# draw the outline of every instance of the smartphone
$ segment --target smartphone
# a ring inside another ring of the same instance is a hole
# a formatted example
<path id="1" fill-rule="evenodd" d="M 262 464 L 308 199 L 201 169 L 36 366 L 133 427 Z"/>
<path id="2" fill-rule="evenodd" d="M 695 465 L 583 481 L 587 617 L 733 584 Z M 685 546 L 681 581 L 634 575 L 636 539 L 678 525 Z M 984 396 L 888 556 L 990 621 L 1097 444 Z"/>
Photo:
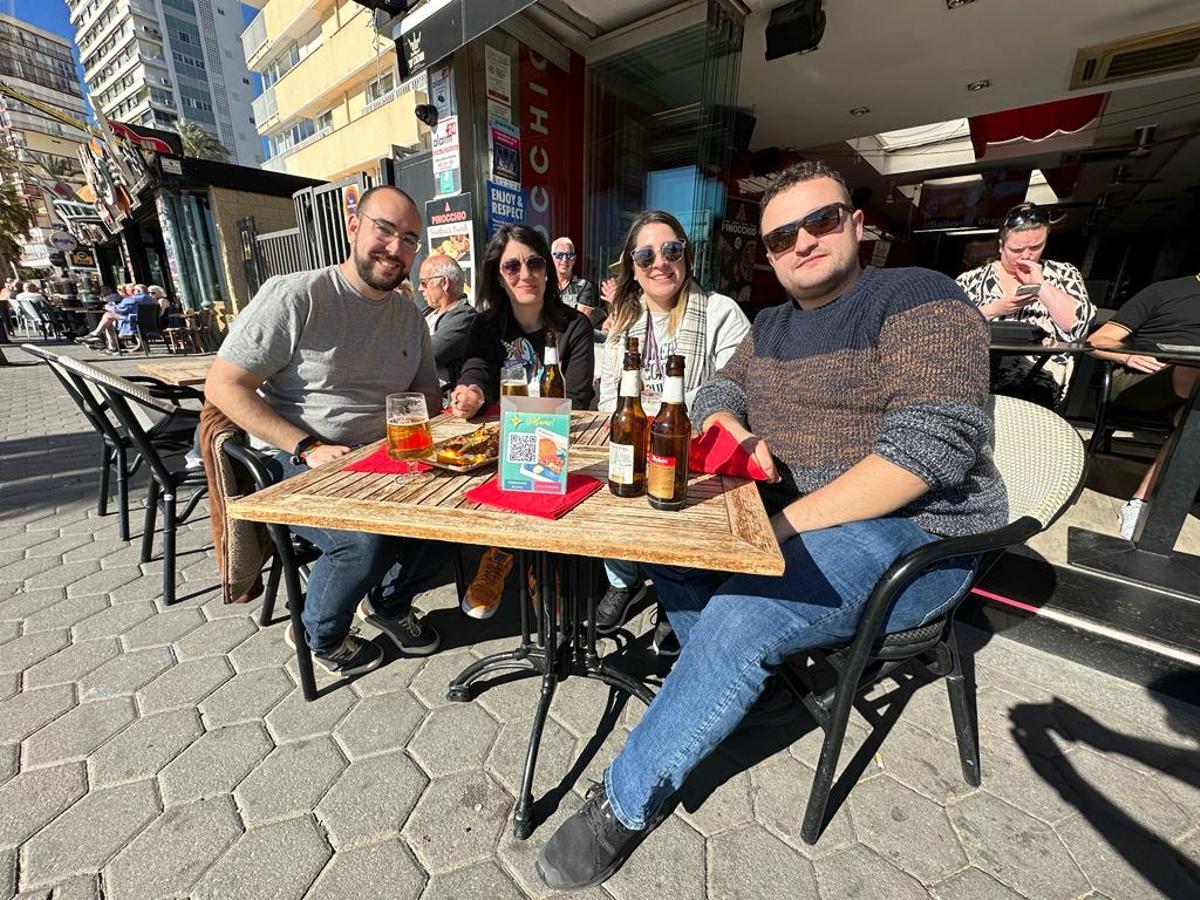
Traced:
<path id="1" fill-rule="evenodd" d="M 1016 296 L 1022 298 L 1030 298 L 1038 294 L 1040 288 L 1040 284 L 1024 284 L 1017 287 L 1015 291 Z"/>

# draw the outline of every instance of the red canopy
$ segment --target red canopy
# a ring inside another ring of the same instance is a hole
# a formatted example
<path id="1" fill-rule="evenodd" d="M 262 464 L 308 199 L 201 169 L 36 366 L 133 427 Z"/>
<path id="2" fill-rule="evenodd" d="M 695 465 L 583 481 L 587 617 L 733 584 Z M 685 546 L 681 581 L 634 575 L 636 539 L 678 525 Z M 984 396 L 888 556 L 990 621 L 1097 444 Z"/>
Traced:
<path id="1" fill-rule="evenodd" d="M 981 159 L 986 155 L 989 145 L 1002 144 L 1019 140 L 1041 141 L 1056 135 L 1079 132 L 1096 122 L 1104 107 L 1109 94 L 1100 93 L 1086 96 L 1056 101 L 971 117 L 969 121 L 971 136 L 976 158 Z"/>

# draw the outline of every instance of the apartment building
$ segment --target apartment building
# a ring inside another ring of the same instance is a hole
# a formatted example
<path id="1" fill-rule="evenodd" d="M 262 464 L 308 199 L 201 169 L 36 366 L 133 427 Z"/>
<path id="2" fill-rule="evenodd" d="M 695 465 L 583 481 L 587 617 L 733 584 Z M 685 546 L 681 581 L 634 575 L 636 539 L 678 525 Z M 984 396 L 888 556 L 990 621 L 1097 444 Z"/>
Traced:
<path id="1" fill-rule="evenodd" d="M 215 135 L 231 151 L 230 162 L 257 167 L 262 161 L 261 145 L 250 108 L 254 92 L 239 40 L 242 27 L 241 5 L 235 0 L 67 0 L 91 100 L 97 111 L 110 119 L 174 130 L 180 118 L 191 120 Z"/>
<path id="2" fill-rule="evenodd" d="M 34 227 L 24 242 L 20 265 L 30 268 L 47 268 L 51 249 L 46 242 L 52 227 L 51 189 L 57 182 L 69 190 L 84 183 L 76 148 L 86 138 L 83 131 L 65 124 L 40 110 L 13 97 L 0 94 L 0 141 L 12 155 L 26 166 L 26 176 L 20 179 L 21 189 L 34 216 Z M 70 41 L 9 16 L 0 14 L 0 77 L 7 85 L 32 99 L 49 105 L 82 122 L 86 117 L 82 89 L 77 79 Z"/>
<path id="3" fill-rule="evenodd" d="M 332 180 L 360 171 L 373 171 L 378 158 L 391 155 L 393 145 L 412 146 L 421 141 L 414 106 L 427 101 L 423 77 L 402 84 L 397 75 L 397 57 L 393 39 L 376 32 L 370 11 L 350 0 L 267 0 L 241 37 L 248 66 L 262 75 L 264 91 L 254 102 L 255 121 L 267 147 L 266 168 L 295 175 Z"/>

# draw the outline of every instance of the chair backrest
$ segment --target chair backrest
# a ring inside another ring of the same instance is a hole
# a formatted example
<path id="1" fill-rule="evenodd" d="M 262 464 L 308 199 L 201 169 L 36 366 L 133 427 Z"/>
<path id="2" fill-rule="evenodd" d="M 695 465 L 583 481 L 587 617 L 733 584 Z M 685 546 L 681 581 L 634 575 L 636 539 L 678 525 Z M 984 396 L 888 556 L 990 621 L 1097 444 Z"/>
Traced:
<path id="1" fill-rule="evenodd" d="M 1086 461 L 1085 447 L 1077 432 L 1068 422 L 1052 411 L 1031 402 L 1003 395 L 990 395 L 989 405 L 993 421 L 991 441 L 994 461 L 1005 483 L 1009 506 L 1009 523 L 1027 515 L 1038 521 L 1045 530 L 1076 498 L 1081 490 Z"/>
<path id="2" fill-rule="evenodd" d="M 138 330 L 145 334 L 161 334 L 161 310 L 156 301 L 137 304 L 136 321 Z"/>
<path id="3" fill-rule="evenodd" d="M 114 443 L 120 442 L 118 431 L 119 424 L 109 412 L 104 398 L 82 377 L 66 368 L 58 355 L 29 344 L 24 344 L 19 348 L 27 354 L 45 362 L 52 373 L 59 381 L 93 428 Z"/>
<path id="4" fill-rule="evenodd" d="M 136 420 L 141 429 L 148 431 L 161 422 L 164 416 L 169 416 L 175 413 L 177 406 L 169 401 L 152 396 L 145 387 L 76 359 L 64 355 L 57 358 L 58 362 L 70 371 L 77 373 L 88 383 L 89 389 L 97 390 L 105 400 L 110 399 L 104 389 L 109 388 L 126 398 L 135 401 L 129 408 L 131 414 Z"/>

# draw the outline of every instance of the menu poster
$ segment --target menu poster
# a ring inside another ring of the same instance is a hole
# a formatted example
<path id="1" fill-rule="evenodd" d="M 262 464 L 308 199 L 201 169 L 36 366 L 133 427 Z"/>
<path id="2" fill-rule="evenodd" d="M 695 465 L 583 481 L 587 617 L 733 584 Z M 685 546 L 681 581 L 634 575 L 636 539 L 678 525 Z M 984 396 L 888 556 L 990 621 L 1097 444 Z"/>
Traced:
<path id="1" fill-rule="evenodd" d="M 428 224 L 426 232 L 429 255 L 442 254 L 454 259 L 463 270 L 468 293 L 472 292 L 474 271 L 473 250 L 472 194 L 466 193 L 440 198 L 425 202 L 425 220 Z"/>
<path id="2" fill-rule="evenodd" d="M 509 122 L 492 119 L 489 124 L 492 158 L 492 172 L 495 179 L 502 182 L 510 182 L 515 186 L 519 186 L 521 177 L 521 157 L 519 128 Z"/>
<path id="3" fill-rule="evenodd" d="M 758 232 L 759 204 L 755 201 L 727 198 L 725 212 L 721 223 L 718 244 L 719 272 L 717 286 L 717 291 L 741 303 L 749 303 L 754 271 L 758 250 Z"/>
<path id="4" fill-rule="evenodd" d="M 548 494 L 566 494 L 568 470 L 571 400 L 564 399 L 510 396 L 501 396 L 501 429 L 499 487 L 506 491 Z"/>

